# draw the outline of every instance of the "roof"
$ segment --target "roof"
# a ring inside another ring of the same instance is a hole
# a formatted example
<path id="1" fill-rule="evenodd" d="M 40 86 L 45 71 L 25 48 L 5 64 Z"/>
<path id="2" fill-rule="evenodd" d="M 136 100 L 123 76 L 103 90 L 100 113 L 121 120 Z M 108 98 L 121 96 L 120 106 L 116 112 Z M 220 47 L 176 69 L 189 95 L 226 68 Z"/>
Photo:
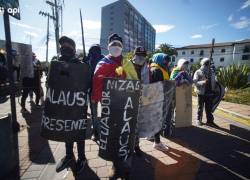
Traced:
<path id="1" fill-rule="evenodd" d="M 237 44 L 250 43 L 250 39 L 246 39 L 244 40 L 231 42 L 217 43 L 214 44 L 214 47 L 219 47 L 230 46 L 234 46 L 232 45 Z M 177 50 L 188 49 L 209 48 L 211 48 L 212 45 L 210 44 L 202 44 L 198 45 L 191 45 L 178 48 L 176 48 Z"/>

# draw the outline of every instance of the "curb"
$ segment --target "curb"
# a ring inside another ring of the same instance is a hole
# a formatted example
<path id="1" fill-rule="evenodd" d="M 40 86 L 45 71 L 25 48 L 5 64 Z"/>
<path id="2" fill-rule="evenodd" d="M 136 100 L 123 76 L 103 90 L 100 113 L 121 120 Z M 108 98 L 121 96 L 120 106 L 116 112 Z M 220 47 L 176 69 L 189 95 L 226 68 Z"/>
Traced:
<path id="1" fill-rule="evenodd" d="M 216 108 L 218 109 L 233 116 L 241 119 L 246 121 L 250 121 L 250 117 L 245 116 L 241 114 L 228 110 L 218 107 Z"/>

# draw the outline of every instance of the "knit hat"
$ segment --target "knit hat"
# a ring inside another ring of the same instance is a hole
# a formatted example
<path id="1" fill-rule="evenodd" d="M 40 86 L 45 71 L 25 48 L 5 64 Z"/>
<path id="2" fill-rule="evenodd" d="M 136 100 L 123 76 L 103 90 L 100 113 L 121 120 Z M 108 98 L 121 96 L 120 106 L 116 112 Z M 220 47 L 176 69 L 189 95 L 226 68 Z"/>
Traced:
<path id="1" fill-rule="evenodd" d="M 59 44 L 62 45 L 64 43 L 68 43 L 73 46 L 74 50 L 76 46 L 76 45 L 74 41 L 75 40 L 73 40 L 70 38 L 66 36 L 62 36 L 59 40 Z"/>
<path id="2" fill-rule="evenodd" d="M 136 47 L 136 49 L 134 51 L 134 55 L 142 56 L 146 56 L 147 54 L 147 53 L 144 47 L 140 46 Z"/>
<path id="3" fill-rule="evenodd" d="M 115 41 L 116 42 L 120 43 L 122 45 L 123 42 L 121 37 L 117 34 L 111 34 L 108 39 L 108 43 L 110 44 Z"/>

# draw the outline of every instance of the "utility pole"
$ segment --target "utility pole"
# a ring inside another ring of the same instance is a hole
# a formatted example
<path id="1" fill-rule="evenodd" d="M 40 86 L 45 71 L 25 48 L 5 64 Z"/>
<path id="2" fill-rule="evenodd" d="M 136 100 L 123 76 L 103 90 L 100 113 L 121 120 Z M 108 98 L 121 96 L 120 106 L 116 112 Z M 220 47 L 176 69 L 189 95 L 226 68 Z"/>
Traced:
<path id="1" fill-rule="evenodd" d="M 55 12 L 55 16 L 56 20 L 54 21 L 56 21 L 55 28 L 55 34 L 56 42 L 57 56 L 59 53 L 59 24 L 58 9 L 57 0 L 54 0 Z"/>
<path id="2" fill-rule="evenodd" d="M 10 28 L 9 13 L 8 15 L 7 10 L 5 10 L 4 13 L 4 26 L 5 32 L 6 46 L 8 70 L 8 74 L 10 85 L 10 95 L 11 107 L 12 125 L 14 132 L 18 132 L 20 129 L 20 125 L 17 121 L 16 114 L 16 109 L 15 92 L 14 85 L 13 70 L 12 61 L 12 57 L 11 53 L 12 49 L 11 39 Z"/>
<path id="3" fill-rule="evenodd" d="M 85 45 L 84 35 L 83 22 L 82 17 L 81 10 L 80 8 L 80 14 L 81 28 L 82 38 L 83 52 L 83 58 L 84 60 L 86 56 Z"/>
<path id="4" fill-rule="evenodd" d="M 48 52 L 49 38 L 49 21 L 50 17 L 48 15 L 47 17 L 47 34 L 46 47 L 46 63 L 48 63 Z"/>
<path id="5" fill-rule="evenodd" d="M 60 0 L 54 0 L 54 3 L 51 3 L 53 2 L 47 0 L 46 3 L 50 5 L 52 8 L 53 15 L 54 19 L 55 32 L 55 36 L 56 44 L 57 55 L 59 55 L 59 11 L 58 13 L 59 9 L 62 11 L 62 6 L 60 2 Z M 60 4 L 58 6 L 58 1 L 59 1 Z M 62 17 L 62 12 L 61 14 L 61 19 Z"/>
<path id="6" fill-rule="evenodd" d="M 50 15 L 50 14 L 46 12 L 40 11 L 39 14 L 43 16 L 47 17 L 47 33 L 46 48 L 46 62 L 48 62 L 48 52 L 49 38 L 49 20 L 50 18 L 54 20 L 55 20 L 55 17 Z"/>

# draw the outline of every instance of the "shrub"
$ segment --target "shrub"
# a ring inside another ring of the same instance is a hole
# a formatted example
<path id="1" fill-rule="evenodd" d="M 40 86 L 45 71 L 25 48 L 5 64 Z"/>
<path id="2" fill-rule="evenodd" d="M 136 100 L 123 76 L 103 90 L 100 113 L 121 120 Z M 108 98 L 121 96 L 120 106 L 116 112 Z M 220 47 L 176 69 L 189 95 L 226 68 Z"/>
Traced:
<path id="1" fill-rule="evenodd" d="M 250 72 L 250 68 L 246 65 L 234 64 L 232 65 L 227 66 L 229 67 L 222 68 L 219 70 L 217 75 L 218 81 L 226 87 L 230 88 L 231 89 L 237 89 L 246 87 L 248 79 L 248 76 Z"/>

